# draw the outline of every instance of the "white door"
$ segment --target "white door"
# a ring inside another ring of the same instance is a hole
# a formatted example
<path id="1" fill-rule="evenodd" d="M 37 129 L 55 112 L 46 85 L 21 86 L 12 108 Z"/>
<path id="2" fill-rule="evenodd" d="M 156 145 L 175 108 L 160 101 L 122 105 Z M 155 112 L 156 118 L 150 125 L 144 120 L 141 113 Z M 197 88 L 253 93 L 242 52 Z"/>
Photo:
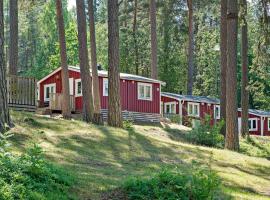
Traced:
<path id="1" fill-rule="evenodd" d="M 241 118 L 238 118 L 238 132 L 240 135 L 241 131 Z"/>

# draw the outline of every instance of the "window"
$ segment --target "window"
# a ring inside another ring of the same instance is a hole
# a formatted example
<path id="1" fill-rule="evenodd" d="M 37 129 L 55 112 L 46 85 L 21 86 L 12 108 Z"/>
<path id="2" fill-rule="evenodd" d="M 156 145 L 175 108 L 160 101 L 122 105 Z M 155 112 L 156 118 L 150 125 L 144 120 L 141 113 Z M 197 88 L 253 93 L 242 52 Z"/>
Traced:
<path id="1" fill-rule="evenodd" d="M 76 79 L 75 82 L 75 96 L 78 97 L 82 96 L 82 88 L 81 79 Z"/>
<path id="2" fill-rule="evenodd" d="M 165 113 L 168 114 L 176 114 L 176 103 L 174 102 L 167 102 L 169 103 L 165 103 Z"/>
<path id="3" fill-rule="evenodd" d="M 138 99 L 143 100 L 150 100 L 151 102 L 152 98 L 152 84 L 142 83 L 138 83 Z"/>
<path id="4" fill-rule="evenodd" d="M 52 84 L 50 84 L 44 85 L 44 101 L 50 101 L 50 93 L 55 93 L 56 91 L 56 84 L 54 83 Z"/>
<path id="5" fill-rule="evenodd" d="M 103 78 L 103 96 L 108 96 L 108 79 L 107 78 Z"/>
<path id="6" fill-rule="evenodd" d="M 249 119 L 248 122 L 249 127 L 249 131 L 257 131 L 257 119 L 255 118 L 251 119 Z"/>
<path id="7" fill-rule="evenodd" d="M 214 118 L 216 119 L 220 119 L 220 106 L 219 105 L 215 105 L 214 108 Z"/>
<path id="8" fill-rule="evenodd" d="M 190 116 L 199 117 L 200 116 L 199 111 L 199 103 L 188 103 L 188 115 Z"/>
<path id="9" fill-rule="evenodd" d="M 268 131 L 270 131 L 270 118 L 268 118 Z"/>

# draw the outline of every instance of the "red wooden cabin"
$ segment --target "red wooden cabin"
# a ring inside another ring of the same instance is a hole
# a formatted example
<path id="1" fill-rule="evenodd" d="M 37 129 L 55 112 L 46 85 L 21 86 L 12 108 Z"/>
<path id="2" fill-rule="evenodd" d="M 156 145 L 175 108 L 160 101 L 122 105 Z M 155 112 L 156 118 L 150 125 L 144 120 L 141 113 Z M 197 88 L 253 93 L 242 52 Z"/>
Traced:
<path id="1" fill-rule="evenodd" d="M 166 84 L 161 81 L 135 75 L 121 73 L 120 76 L 121 102 L 123 114 L 123 118 L 130 119 L 137 121 L 152 121 L 156 122 L 160 120 L 160 109 L 161 89 L 161 85 Z M 62 85 L 61 68 L 58 68 L 47 76 L 37 82 L 39 107 L 44 107 L 49 106 L 53 110 L 61 110 L 61 101 Z M 71 105 L 73 111 L 78 112 L 82 112 L 82 100 L 83 102 L 80 75 L 80 69 L 77 67 L 69 66 L 69 77 Z M 100 91 L 101 107 L 104 118 L 107 118 L 108 100 L 108 84 L 107 71 L 102 70 L 98 71 L 99 79 L 99 87 Z M 58 97 L 58 102 L 55 101 Z"/>
<path id="2" fill-rule="evenodd" d="M 161 100 L 162 112 L 163 116 L 178 115 L 183 125 L 194 125 L 205 119 L 206 115 L 210 116 L 210 121 L 211 125 L 220 120 L 220 103 L 219 99 L 212 98 L 200 96 L 182 95 L 164 92 L 161 95 Z M 270 112 L 251 109 L 249 111 L 249 132 L 253 135 L 270 136 Z M 238 128 L 239 134 L 241 129 L 241 108 L 238 111 Z"/>

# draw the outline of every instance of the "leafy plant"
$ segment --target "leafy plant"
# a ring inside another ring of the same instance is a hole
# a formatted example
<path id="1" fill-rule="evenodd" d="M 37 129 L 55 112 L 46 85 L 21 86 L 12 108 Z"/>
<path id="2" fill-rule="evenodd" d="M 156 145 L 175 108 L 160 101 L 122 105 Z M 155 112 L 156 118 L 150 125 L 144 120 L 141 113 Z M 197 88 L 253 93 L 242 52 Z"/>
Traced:
<path id="1" fill-rule="evenodd" d="M 210 199 L 214 199 L 215 194 L 219 189 L 220 181 L 215 173 L 209 169 L 204 168 L 192 165 L 192 166 L 187 167 L 174 170 L 169 170 L 167 169 L 163 170 L 149 179 L 137 178 L 133 178 L 124 183 L 123 189 L 127 194 L 128 198 L 134 200 L 157 199 L 163 200 L 168 199 L 172 200 L 183 199 L 189 200 L 190 199 L 199 200 Z"/>
<path id="2" fill-rule="evenodd" d="M 129 120 L 124 120 L 123 123 L 123 128 L 127 130 L 129 130 L 133 129 L 133 122 Z"/>
<path id="3" fill-rule="evenodd" d="M 222 134 L 221 135 L 221 130 L 224 124 L 224 121 L 217 122 L 216 124 L 212 125 L 211 126 L 211 121 L 210 116 L 207 116 L 204 122 L 196 127 L 186 136 L 188 141 L 192 143 L 213 147 L 217 147 L 222 148 L 224 145 L 224 138 Z"/>

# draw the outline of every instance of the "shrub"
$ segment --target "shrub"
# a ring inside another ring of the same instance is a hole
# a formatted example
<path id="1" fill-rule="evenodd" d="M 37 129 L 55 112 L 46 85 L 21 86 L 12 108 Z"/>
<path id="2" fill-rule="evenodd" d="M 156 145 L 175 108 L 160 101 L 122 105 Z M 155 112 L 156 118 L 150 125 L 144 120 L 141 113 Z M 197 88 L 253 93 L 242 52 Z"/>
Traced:
<path id="1" fill-rule="evenodd" d="M 223 121 L 219 122 L 214 125 L 211 125 L 210 122 L 210 118 L 211 117 L 207 116 L 205 122 L 199 125 L 195 128 L 186 136 L 188 141 L 192 143 L 213 147 L 215 147 L 222 148 L 224 145 L 224 138 L 222 134 L 221 135 L 221 130 L 224 125 L 224 123 Z"/>
<path id="2" fill-rule="evenodd" d="M 73 178 L 60 168 L 45 161 L 43 156 L 42 149 L 35 144 L 34 147 L 29 149 L 25 155 L 20 156 L 4 155 L 5 154 L 0 155 L 0 200 L 5 199 L 9 200 L 18 199 L 70 199 L 68 192 L 69 187 L 73 184 Z"/>
<path id="3" fill-rule="evenodd" d="M 123 128 L 127 130 L 132 130 L 133 128 L 133 122 L 129 120 L 124 120 L 123 123 Z"/>
<path id="4" fill-rule="evenodd" d="M 183 169 L 179 169 L 175 171 L 169 170 L 163 170 L 150 179 L 134 178 L 129 180 L 124 184 L 123 189 L 126 193 L 129 199 L 135 200 L 156 199 L 163 200 L 168 199 L 172 200 L 183 199 L 190 200 L 188 199 L 199 200 L 213 199 L 217 191 L 219 190 L 220 182 L 218 178 L 215 173 L 210 170 L 199 167 L 187 167 Z"/>

